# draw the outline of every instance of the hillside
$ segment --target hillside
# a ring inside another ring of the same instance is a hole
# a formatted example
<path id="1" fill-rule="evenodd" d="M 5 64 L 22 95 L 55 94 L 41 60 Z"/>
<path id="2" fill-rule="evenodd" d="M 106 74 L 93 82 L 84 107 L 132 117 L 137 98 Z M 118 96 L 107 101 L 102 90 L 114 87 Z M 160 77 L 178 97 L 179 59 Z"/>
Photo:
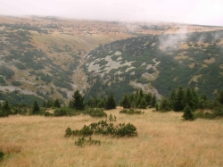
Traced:
<path id="1" fill-rule="evenodd" d="M 101 95 L 97 89 L 101 92 L 109 92 L 111 89 L 116 92 L 120 92 L 118 99 L 125 93 L 131 92 L 138 88 L 153 92 L 160 96 L 168 93 L 170 89 L 178 84 L 196 86 L 198 90 L 202 90 L 208 86 L 207 94 L 211 95 L 221 88 L 221 76 L 222 62 L 220 58 L 220 51 L 222 48 L 222 27 L 217 27 L 194 25 L 190 25 L 171 23 L 127 23 L 77 20 L 73 20 L 50 17 L 23 17 L 23 18 L 0 16 L 0 100 L 8 99 L 12 103 L 27 103 L 32 104 L 35 98 L 40 102 L 47 99 L 59 99 L 67 103 L 75 90 L 78 89 L 90 96 Z M 190 34 L 182 34 L 186 32 L 190 32 Z M 177 35 L 167 35 L 169 34 L 179 34 Z M 181 73 L 188 76 L 179 75 Z M 169 67 L 174 65 L 173 69 Z M 194 76 L 189 77 L 189 74 Z"/>
<path id="2" fill-rule="evenodd" d="M 1 66 L 0 75 L 0 100 L 4 100 L 6 98 L 13 102 L 25 102 L 32 103 L 34 98 L 38 98 L 40 100 L 51 98 L 53 99 L 58 98 L 66 102 L 68 98 L 70 98 L 75 89 L 83 89 L 86 82 L 85 75 L 79 66 L 81 65 L 83 56 L 92 49 L 102 44 L 108 43 L 118 39 L 129 38 L 127 37 L 133 36 L 125 32 L 117 34 L 113 33 L 113 30 L 119 29 L 117 25 L 109 22 L 111 28 L 105 32 L 107 23 L 94 22 L 71 20 L 59 20 L 51 18 L 40 18 L 36 17 L 20 18 L 14 18 L 2 17 L 0 25 L 0 60 Z M 88 26 L 92 30 L 88 32 Z"/>
<path id="3" fill-rule="evenodd" d="M 180 86 L 187 87 L 194 87 L 199 92 L 204 92 L 211 98 L 222 89 L 223 81 L 223 62 L 222 58 L 223 52 L 223 31 L 214 31 L 210 32 L 198 32 L 181 34 L 163 35 L 147 35 L 147 36 L 131 38 L 114 42 L 113 43 L 101 46 L 90 52 L 86 58 L 86 62 L 84 65 L 85 71 L 89 77 L 87 82 L 92 86 L 87 92 L 87 96 L 103 96 L 104 92 L 108 92 L 112 90 L 116 96 L 116 99 L 120 99 L 124 94 L 135 90 L 141 88 L 146 91 L 154 93 L 159 97 L 163 95 L 167 96 L 173 88 Z"/>

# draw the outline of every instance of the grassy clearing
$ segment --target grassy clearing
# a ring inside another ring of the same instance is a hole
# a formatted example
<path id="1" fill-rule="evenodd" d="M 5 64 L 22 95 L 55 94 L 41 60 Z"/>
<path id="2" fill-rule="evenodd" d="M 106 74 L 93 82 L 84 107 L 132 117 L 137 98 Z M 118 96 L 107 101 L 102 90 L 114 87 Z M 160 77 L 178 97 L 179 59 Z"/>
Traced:
<path id="1" fill-rule="evenodd" d="M 112 114 L 117 116 L 117 123 L 131 123 L 137 126 L 138 136 L 131 138 L 124 138 L 106 137 L 93 135 L 93 139 L 101 141 L 101 145 L 95 145 L 80 147 L 74 145 L 74 141 L 79 137 L 69 138 L 64 138 L 65 130 L 68 126 L 72 129 L 80 129 L 85 125 L 102 120 L 99 118 L 91 118 L 90 116 L 82 115 L 71 117 L 52 118 L 37 116 L 12 116 L 0 119 L 0 149 L 6 153 L 4 159 L 0 162 L 0 166 L 8 167 L 21 166 L 29 166 L 34 167 L 47 166 L 62 167 L 60 166 L 97 167 L 104 167 L 127 166 L 134 167 L 143 166 L 141 167 L 166 166 L 176 167 L 183 166 L 200 166 L 204 167 L 215 166 L 223 166 L 222 151 L 223 153 L 223 146 L 222 142 L 223 138 L 223 123 L 222 119 L 216 120 L 208 120 L 198 119 L 192 122 L 188 122 L 181 119 L 182 113 L 177 113 L 173 112 L 163 113 L 152 112 L 152 109 L 143 110 L 145 113 L 141 115 L 131 115 L 119 114 L 120 108 L 115 110 L 106 111 L 107 115 Z"/>

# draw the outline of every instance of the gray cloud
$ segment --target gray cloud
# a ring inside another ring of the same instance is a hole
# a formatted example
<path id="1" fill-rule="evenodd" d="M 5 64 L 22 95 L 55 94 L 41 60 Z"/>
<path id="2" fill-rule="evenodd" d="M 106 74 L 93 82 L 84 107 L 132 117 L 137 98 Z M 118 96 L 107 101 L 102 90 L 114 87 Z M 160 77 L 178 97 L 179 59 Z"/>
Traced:
<path id="1" fill-rule="evenodd" d="M 223 5 L 223 0 L 196 0 L 198 1 L 190 0 L 186 0 L 182 1 L 176 0 L 139 0 L 141 1 L 133 0 L 111 0 L 107 1 L 101 0 L 18 0 L 0 0 L 0 14 L 7 15 L 29 15 L 52 16 L 65 17 L 81 19 L 87 19 L 121 21 L 162 21 L 175 22 L 196 24 L 211 25 L 218 25 L 223 26 L 223 11 L 222 13 Z"/>

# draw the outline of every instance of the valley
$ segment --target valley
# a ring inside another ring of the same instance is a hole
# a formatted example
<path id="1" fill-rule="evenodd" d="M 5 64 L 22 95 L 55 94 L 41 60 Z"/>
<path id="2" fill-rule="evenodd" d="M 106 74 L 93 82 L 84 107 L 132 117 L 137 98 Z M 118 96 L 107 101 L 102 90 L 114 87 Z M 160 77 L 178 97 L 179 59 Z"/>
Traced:
<path id="1" fill-rule="evenodd" d="M 213 66 L 214 71 L 216 67 L 219 73 L 216 73 L 217 83 L 209 83 L 213 85 L 207 93 L 210 98 L 220 89 L 222 64 L 221 60 L 223 39 L 222 36 L 222 27 L 218 27 L 169 23 L 158 23 L 128 22 L 124 23 L 118 22 L 111 22 L 79 20 L 72 20 L 53 17 L 39 17 L 35 16 L 19 17 L 14 17 L 0 16 L 1 19 L 0 24 L 0 82 L 1 86 L 0 93 L 0 100 L 8 98 L 11 103 L 27 103 L 31 104 L 36 98 L 40 103 L 45 99 L 59 99 L 65 103 L 67 103 L 75 90 L 79 90 L 88 96 L 103 96 L 107 94 L 94 94 L 94 85 L 104 78 L 98 87 L 106 92 L 112 91 L 120 93 L 119 97 L 114 97 L 119 101 L 121 96 L 126 93 L 130 93 L 140 88 L 145 91 L 154 93 L 160 98 L 168 93 L 171 89 L 180 85 L 185 86 L 189 84 L 202 92 L 206 84 L 202 85 L 200 80 L 206 76 L 201 72 Z M 175 75 L 175 70 L 183 73 L 191 71 L 191 77 L 186 77 L 184 82 L 181 76 Z M 170 62 L 167 71 L 164 62 Z M 170 71 L 170 66 L 174 66 L 172 71 Z M 172 75 L 167 74 L 168 70 Z M 180 71 L 178 67 L 183 67 Z M 163 80 L 169 80 L 169 83 Z M 209 78 L 208 82 L 213 79 Z M 124 85 L 119 87 L 119 84 Z"/>

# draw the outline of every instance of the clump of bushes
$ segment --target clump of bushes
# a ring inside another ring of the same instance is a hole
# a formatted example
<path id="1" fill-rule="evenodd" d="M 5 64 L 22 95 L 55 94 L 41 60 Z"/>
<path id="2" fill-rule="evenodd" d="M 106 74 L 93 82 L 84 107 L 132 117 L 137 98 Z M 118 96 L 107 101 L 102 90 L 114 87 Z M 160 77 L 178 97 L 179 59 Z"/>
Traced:
<path id="1" fill-rule="evenodd" d="M 86 110 L 85 109 L 85 114 L 88 114 L 92 117 L 107 117 L 107 115 L 104 111 L 103 109 L 97 108 L 90 108 Z"/>
<path id="2" fill-rule="evenodd" d="M 64 107 L 63 108 L 59 108 L 54 111 L 54 116 L 71 116 L 78 115 L 81 113 L 77 111 L 76 110 Z"/>
<path id="3" fill-rule="evenodd" d="M 127 124 L 123 123 L 121 124 L 115 125 L 112 123 L 107 123 L 107 121 L 100 121 L 96 123 L 91 123 L 91 124 L 87 126 L 85 124 L 84 127 L 82 129 L 78 130 L 70 130 L 72 129 L 68 127 L 65 132 L 65 137 L 77 136 L 78 135 L 86 136 L 90 136 L 94 134 L 108 135 L 120 137 L 129 136 L 136 136 L 137 134 L 137 130 L 135 126 L 129 123 Z"/>
<path id="4" fill-rule="evenodd" d="M 91 135 L 88 140 L 86 139 L 85 138 L 84 136 L 80 138 L 79 137 L 77 141 L 76 139 L 74 144 L 81 147 L 84 145 L 88 144 L 89 145 L 95 144 L 96 146 L 97 144 L 100 145 L 101 143 L 101 141 L 99 140 L 93 140 L 91 137 Z"/>
<path id="5" fill-rule="evenodd" d="M 124 109 L 120 111 L 120 113 L 127 114 L 132 114 L 130 115 L 135 114 L 143 114 L 144 112 L 140 110 L 132 109 Z"/>
<path id="6" fill-rule="evenodd" d="M 203 110 L 200 111 L 195 113 L 195 118 L 200 118 L 209 119 L 213 119 L 223 117 L 223 110 L 222 106 L 220 106 L 216 107 L 213 111 L 206 111 L 206 112 Z"/>

